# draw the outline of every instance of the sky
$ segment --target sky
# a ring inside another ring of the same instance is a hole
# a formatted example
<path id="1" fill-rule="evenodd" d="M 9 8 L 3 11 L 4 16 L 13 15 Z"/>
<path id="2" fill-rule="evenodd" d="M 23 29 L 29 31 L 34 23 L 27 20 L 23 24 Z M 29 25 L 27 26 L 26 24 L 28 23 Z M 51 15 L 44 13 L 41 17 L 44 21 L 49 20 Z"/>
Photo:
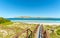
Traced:
<path id="1" fill-rule="evenodd" d="M 60 0 L 0 0 L 0 17 L 5 17 L 6 18 L 11 17 L 24 16 L 28 16 L 37 17 L 35 16 L 42 17 L 49 17 L 60 18 Z"/>

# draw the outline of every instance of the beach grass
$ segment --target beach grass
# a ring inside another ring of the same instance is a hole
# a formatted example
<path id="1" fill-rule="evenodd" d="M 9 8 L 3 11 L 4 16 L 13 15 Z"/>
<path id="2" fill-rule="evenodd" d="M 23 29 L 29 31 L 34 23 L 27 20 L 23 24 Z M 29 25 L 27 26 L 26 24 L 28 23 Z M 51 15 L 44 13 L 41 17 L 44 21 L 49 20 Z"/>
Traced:
<path id="1" fill-rule="evenodd" d="M 12 22 L 10 23 L 10 22 L 8 23 L 7 24 L 5 23 L 5 24 L 2 24 L 0 25 L 0 35 L 1 35 L 1 38 L 3 37 L 3 38 L 13 38 L 13 37 L 18 35 L 19 38 L 23 38 L 23 37 L 26 37 L 26 31 L 25 32 L 23 32 L 24 30 L 29 29 L 33 32 L 35 29 L 37 25 L 37 24 L 27 24 L 27 23 L 22 23 L 22 22 L 15 22 L 13 23 Z M 3 34 L 4 31 L 4 34 Z M 33 35 L 34 35 L 34 32 Z M 2 32 L 1 31 L 2 31 Z M 29 32 L 30 33 L 30 32 Z M 5 34 L 5 35 L 4 35 Z"/>
<path id="2" fill-rule="evenodd" d="M 60 38 L 60 25 L 56 26 L 58 25 L 45 25 L 44 28 L 45 26 L 45 30 L 49 30 L 50 36 L 50 38 Z"/>

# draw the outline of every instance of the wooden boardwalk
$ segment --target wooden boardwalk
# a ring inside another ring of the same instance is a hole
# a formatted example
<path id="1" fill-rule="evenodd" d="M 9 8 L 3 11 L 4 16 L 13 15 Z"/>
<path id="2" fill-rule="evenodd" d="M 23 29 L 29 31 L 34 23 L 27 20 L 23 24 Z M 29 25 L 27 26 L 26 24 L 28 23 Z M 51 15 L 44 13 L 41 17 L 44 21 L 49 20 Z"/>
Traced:
<path id="1" fill-rule="evenodd" d="M 26 35 L 26 38 L 32 38 L 32 33 L 36 33 L 35 35 L 34 38 L 50 38 L 50 34 L 49 33 L 48 30 L 44 30 L 44 28 L 42 24 L 37 26 L 36 29 L 34 30 L 34 32 L 31 31 L 30 29 L 26 29 L 22 33 L 18 33 L 13 38 L 19 38 L 19 37 L 23 33 L 26 32 L 27 35 Z M 31 37 L 28 36 L 29 35 L 28 32 L 30 31 L 31 33 L 30 34 Z M 38 32 L 37 34 L 36 32 Z M 28 30 L 30 30 L 28 31 Z"/>
<path id="2" fill-rule="evenodd" d="M 50 34 L 49 34 L 48 30 L 44 30 L 44 28 L 42 24 L 40 26 L 39 33 L 39 37 L 37 38 L 50 38 Z"/>

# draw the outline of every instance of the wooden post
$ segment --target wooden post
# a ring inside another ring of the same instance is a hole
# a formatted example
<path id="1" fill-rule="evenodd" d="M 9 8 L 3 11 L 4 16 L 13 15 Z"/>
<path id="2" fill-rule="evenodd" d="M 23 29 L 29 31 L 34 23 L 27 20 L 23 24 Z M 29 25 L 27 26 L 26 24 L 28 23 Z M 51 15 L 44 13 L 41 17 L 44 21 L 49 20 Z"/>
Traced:
<path id="1" fill-rule="evenodd" d="M 27 34 L 26 38 L 28 38 L 28 28 L 27 30 Z"/>
<path id="2" fill-rule="evenodd" d="M 50 38 L 50 35 L 47 29 L 44 33 L 44 38 Z"/>

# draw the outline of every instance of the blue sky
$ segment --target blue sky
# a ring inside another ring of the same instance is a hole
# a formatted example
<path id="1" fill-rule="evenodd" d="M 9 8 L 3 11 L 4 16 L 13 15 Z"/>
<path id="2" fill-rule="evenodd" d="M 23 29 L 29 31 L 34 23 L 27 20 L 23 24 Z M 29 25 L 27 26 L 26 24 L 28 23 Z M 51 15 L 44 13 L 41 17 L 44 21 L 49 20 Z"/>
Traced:
<path id="1" fill-rule="evenodd" d="M 56 17 L 60 18 L 60 0 L 0 0 L 0 17 L 9 17 L 22 16 L 30 16 L 34 17 L 34 16 L 47 17 Z"/>

